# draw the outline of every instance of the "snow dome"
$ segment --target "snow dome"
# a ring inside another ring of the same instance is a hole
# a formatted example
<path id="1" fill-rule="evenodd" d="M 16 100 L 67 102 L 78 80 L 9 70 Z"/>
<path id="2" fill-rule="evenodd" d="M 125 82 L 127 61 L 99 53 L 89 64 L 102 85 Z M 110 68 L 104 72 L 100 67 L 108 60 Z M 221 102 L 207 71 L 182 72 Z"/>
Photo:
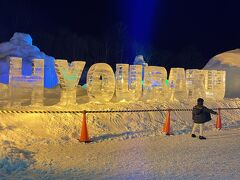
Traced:
<path id="1" fill-rule="evenodd" d="M 240 49 L 236 49 L 234 50 L 228 51 L 217 55 L 210 59 L 208 63 L 205 65 L 204 69 L 215 70 L 222 70 L 226 71 L 226 86 L 225 97 L 228 98 L 233 98 L 240 97 L 240 53 Z"/>
<path id="2" fill-rule="evenodd" d="M 9 80 L 9 65 L 10 59 L 8 58 L 12 56 L 15 57 L 22 57 L 23 69 L 22 71 L 23 75 L 31 75 L 32 73 L 32 61 L 34 58 L 37 59 L 44 59 L 44 86 L 47 88 L 51 88 L 57 85 L 58 82 L 54 66 L 54 58 L 50 56 L 48 56 L 44 53 L 40 51 L 38 47 L 32 45 L 32 39 L 30 35 L 28 34 L 20 33 L 16 32 L 10 40 L 11 41 L 7 42 L 0 43 L 0 83 L 8 84 Z"/>

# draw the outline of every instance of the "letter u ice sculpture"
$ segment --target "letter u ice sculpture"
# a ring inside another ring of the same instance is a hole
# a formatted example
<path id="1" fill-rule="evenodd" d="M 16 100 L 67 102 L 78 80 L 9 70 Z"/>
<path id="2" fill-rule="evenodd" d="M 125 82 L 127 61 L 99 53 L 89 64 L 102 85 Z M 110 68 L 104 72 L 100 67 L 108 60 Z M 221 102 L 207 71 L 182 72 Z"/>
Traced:
<path id="1" fill-rule="evenodd" d="M 60 105 L 63 105 L 76 104 L 76 89 L 80 78 L 84 67 L 86 62 L 84 61 L 74 61 L 71 63 L 69 65 L 67 60 L 56 59 L 54 62 L 55 62 L 55 67 L 56 71 L 60 86 L 62 89 L 61 94 Z"/>
<path id="2" fill-rule="evenodd" d="M 9 85 L 10 99 L 11 105 L 21 105 L 21 104 L 24 99 L 28 99 L 26 94 L 30 93 L 31 95 L 31 104 L 36 105 L 42 105 L 43 103 L 43 96 L 44 76 L 44 60 L 42 59 L 33 59 L 32 62 L 32 75 L 22 75 L 22 58 L 16 57 L 10 57 L 10 61 L 9 80 Z"/>
<path id="3" fill-rule="evenodd" d="M 130 65 L 130 72 L 129 69 L 129 64 L 117 64 L 116 67 L 116 72 L 115 76 L 116 80 L 116 92 L 117 100 L 120 101 L 124 102 L 125 101 L 135 101 L 139 100 L 142 94 L 142 65 Z"/>

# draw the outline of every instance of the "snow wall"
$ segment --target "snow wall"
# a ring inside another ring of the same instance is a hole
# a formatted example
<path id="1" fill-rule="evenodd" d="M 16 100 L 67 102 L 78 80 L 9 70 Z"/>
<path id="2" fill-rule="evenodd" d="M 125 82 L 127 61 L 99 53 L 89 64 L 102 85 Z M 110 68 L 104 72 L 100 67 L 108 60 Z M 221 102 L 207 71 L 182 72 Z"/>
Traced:
<path id="1" fill-rule="evenodd" d="M 44 59 L 44 87 L 48 88 L 52 88 L 58 84 L 58 81 L 54 66 L 54 57 L 48 56 L 44 53 L 40 51 L 38 47 L 32 45 L 32 39 L 30 35 L 29 34 L 19 33 L 16 32 L 10 40 L 11 41 L 7 42 L 0 43 L 0 83 L 8 84 L 9 78 L 9 63 L 10 59 L 9 58 L 10 56 L 21 57 L 23 58 L 23 69 L 22 71 L 23 75 L 31 75 L 32 73 L 32 60 L 33 58 Z"/>
<path id="2" fill-rule="evenodd" d="M 211 70 L 222 70 L 226 71 L 226 84 L 225 98 L 233 98 L 240 97 L 240 49 L 236 49 L 234 50 L 228 51 L 217 55 L 210 59 L 208 63 L 205 65 L 204 69 Z"/>

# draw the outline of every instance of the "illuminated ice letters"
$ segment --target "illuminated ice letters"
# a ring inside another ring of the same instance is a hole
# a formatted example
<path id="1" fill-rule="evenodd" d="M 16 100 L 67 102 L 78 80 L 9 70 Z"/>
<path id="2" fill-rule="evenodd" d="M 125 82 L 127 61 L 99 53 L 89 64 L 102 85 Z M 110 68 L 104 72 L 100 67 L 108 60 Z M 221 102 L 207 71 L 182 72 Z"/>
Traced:
<path id="1" fill-rule="evenodd" d="M 115 72 L 116 80 L 116 95 L 118 100 L 121 101 L 138 101 L 142 94 L 142 66 L 140 65 L 130 65 L 130 72 L 129 69 L 129 64 L 116 64 L 116 74 Z"/>
<path id="2" fill-rule="evenodd" d="M 86 62 L 84 61 L 74 61 L 69 64 L 67 60 L 56 59 L 55 62 L 55 68 L 59 82 L 61 89 L 62 87 L 61 95 L 60 104 L 65 105 L 72 104 L 76 104 L 76 88 L 78 84 L 80 78 L 84 67 Z"/>
<path id="3" fill-rule="evenodd" d="M 167 96 L 167 85 L 166 87 L 167 72 L 165 68 L 164 67 L 152 66 L 146 66 L 144 70 L 144 80 L 143 95 L 143 99 L 150 101 L 152 100 L 155 101 L 162 99 L 160 100 L 165 100 Z"/>
<path id="4" fill-rule="evenodd" d="M 187 94 L 188 98 L 193 99 L 200 98 L 198 97 L 204 98 L 206 97 L 205 86 L 206 70 L 191 69 L 187 69 L 189 70 L 186 70 L 186 82 Z"/>
<path id="5" fill-rule="evenodd" d="M 114 94 L 115 90 L 115 78 L 114 73 L 112 69 L 108 64 L 104 63 L 95 63 L 97 64 L 93 64 L 88 71 L 87 76 L 87 92 L 90 99 L 90 101 L 94 102 L 101 103 L 109 102 L 112 98 Z"/>
<path id="6" fill-rule="evenodd" d="M 225 81 L 226 73 L 225 71 L 209 70 L 205 70 L 206 72 L 205 84 L 206 98 L 217 99 L 215 100 L 223 99 L 225 94 Z"/>
<path id="7" fill-rule="evenodd" d="M 30 98 L 31 102 L 31 104 L 36 105 L 42 105 L 43 101 L 43 97 L 44 75 L 44 60 L 42 59 L 33 59 L 32 62 L 32 75 L 22 75 L 22 58 L 14 57 L 10 57 L 10 61 L 9 80 L 9 85 L 10 99 L 11 105 L 20 105 L 27 100 L 29 100 L 29 94 L 31 94 Z"/>
<path id="8" fill-rule="evenodd" d="M 186 83 L 185 72 L 184 68 L 172 68 L 170 69 L 169 82 L 169 86 L 171 97 L 170 95 L 170 100 L 182 100 L 186 99 L 187 95 L 186 88 Z"/>

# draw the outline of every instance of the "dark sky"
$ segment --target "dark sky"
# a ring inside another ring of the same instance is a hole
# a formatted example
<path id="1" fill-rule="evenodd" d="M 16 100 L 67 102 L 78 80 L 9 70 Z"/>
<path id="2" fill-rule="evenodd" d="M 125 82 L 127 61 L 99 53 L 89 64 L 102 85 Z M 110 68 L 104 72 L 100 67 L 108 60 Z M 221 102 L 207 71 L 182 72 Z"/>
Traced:
<path id="1" fill-rule="evenodd" d="M 100 38 L 105 35 L 118 23 L 122 23 L 127 27 L 128 37 L 128 41 L 137 41 L 144 45 L 153 47 L 160 52 L 163 50 L 173 53 L 181 52 L 184 48 L 188 47 L 193 48 L 201 53 L 202 59 L 201 66 L 212 56 L 224 51 L 234 49 L 240 47 L 240 2 L 228 0 L 224 1 L 216 0 L 157 0 L 79 0 L 73 1 L 69 0 L 61 1 L 47 0 L 49 1 L 25 0 L 0 0 L 0 21 L 1 41 L 7 41 L 15 31 L 19 31 L 33 34 L 37 32 L 43 33 L 46 32 L 54 34 L 63 29 L 81 36 L 85 35 L 96 38 Z M 37 42 L 41 41 L 33 36 L 33 40 Z M 39 48 L 44 50 L 44 46 Z M 52 53 L 57 56 L 56 52 Z M 40 39 L 40 36 L 35 37 Z M 177 61 L 171 63 L 176 63 Z"/>

